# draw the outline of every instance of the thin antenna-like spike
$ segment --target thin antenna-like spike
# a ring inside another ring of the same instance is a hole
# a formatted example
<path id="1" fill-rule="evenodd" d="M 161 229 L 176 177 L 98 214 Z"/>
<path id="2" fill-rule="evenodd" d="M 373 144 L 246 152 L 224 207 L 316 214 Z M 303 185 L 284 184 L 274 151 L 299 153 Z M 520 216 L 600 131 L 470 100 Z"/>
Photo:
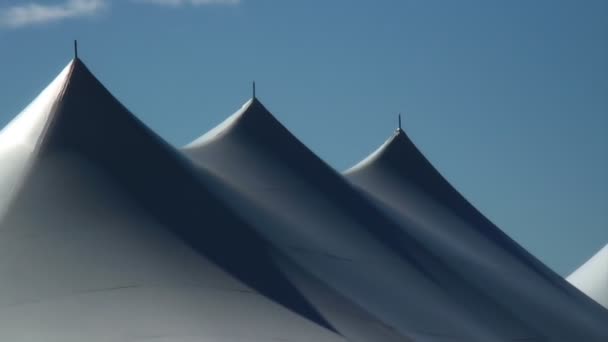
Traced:
<path id="1" fill-rule="evenodd" d="M 78 57 L 78 45 L 77 40 L 74 40 L 74 58 L 77 59 Z"/>
<path id="2" fill-rule="evenodd" d="M 399 113 L 398 116 L 398 129 L 400 130 L 402 129 L 401 122 L 401 113 Z"/>
<path id="3" fill-rule="evenodd" d="M 256 96 L 256 86 L 255 81 L 253 81 L 252 86 L 252 98 L 254 98 L 255 100 Z"/>

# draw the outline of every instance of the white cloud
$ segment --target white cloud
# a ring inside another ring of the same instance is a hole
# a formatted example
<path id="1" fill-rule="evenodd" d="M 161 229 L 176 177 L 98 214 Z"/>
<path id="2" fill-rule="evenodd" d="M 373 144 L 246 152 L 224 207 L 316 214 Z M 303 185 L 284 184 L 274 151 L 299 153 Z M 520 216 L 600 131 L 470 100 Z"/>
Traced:
<path id="1" fill-rule="evenodd" d="M 133 0 L 134 2 L 151 4 L 167 6 L 178 7 L 187 5 L 194 6 L 217 5 L 238 5 L 240 2 L 240 0 Z"/>
<path id="2" fill-rule="evenodd" d="M 106 0 L 66 0 L 62 3 L 50 4 L 30 3 L 3 8 L 0 8 L 0 26 L 16 28 L 32 25 L 59 21 L 72 18 L 96 15 L 108 5 Z"/>

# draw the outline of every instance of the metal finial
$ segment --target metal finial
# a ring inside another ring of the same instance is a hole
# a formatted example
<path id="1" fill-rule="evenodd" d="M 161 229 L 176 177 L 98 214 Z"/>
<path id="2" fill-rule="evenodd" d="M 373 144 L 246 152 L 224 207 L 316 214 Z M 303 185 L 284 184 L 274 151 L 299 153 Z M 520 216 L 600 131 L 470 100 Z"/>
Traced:
<path id="1" fill-rule="evenodd" d="M 401 130 L 401 113 L 399 113 L 398 116 L 398 129 Z"/>
<path id="2" fill-rule="evenodd" d="M 77 40 L 74 40 L 74 57 L 77 58 L 78 58 L 78 45 Z"/>
<path id="3" fill-rule="evenodd" d="M 252 98 L 254 98 L 255 100 L 256 96 L 256 86 L 255 81 L 253 81 L 252 86 Z"/>

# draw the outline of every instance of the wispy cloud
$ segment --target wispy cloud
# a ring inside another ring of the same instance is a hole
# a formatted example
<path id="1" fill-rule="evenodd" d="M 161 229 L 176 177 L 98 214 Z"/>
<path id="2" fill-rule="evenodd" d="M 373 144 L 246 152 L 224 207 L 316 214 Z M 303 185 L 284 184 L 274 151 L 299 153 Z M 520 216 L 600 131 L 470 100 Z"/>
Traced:
<path id="1" fill-rule="evenodd" d="M 185 6 L 189 5 L 190 6 L 220 5 L 237 5 L 242 1 L 238 0 L 131 0 L 138 3 L 154 4 L 157 5 L 176 7 Z"/>
<path id="2" fill-rule="evenodd" d="M 95 15 L 108 6 L 107 0 L 64 0 L 66 1 L 54 4 L 43 4 L 34 2 L 10 7 L 0 8 L 0 26 L 14 28 L 59 21 L 72 18 L 82 17 Z"/>

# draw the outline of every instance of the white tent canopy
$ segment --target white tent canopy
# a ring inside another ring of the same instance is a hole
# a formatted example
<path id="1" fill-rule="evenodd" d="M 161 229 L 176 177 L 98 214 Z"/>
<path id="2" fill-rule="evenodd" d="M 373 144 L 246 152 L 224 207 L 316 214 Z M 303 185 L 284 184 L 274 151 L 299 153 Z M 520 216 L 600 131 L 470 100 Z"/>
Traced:
<path id="1" fill-rule="evenodd" d="M 404 222 L 403 227 L 414 237 L 432 251 L 453 270 L 469 281 L 471 286 L 477 288 L 516 316 L 521 322 L 549 340 L 559 340 L 569 336 L 569 340 L 579 340 L 587 332 L 593 331 L 600 336 L 605 336 L 606 311 L 588 299 L 517 244 L 481 214 L 442 177 L 417 148 L 402 129 L 398 130 L 377 150 L 361 162 L 345 172 L 345 176 L 356 186 L 360 188 L 397 220 Z"/>
<path id="2" fill-rule="evenodd" d="M 308 341 L 400 342 L 479 341 L 608 341 L 608 312 L 547 268 L 488 221 L 459 195 L 432 167 L 401 130 L 371 156 L 347 173 L 346 177 L 334 171 L 299 141 L 255 98 L 213 130 L 180 151 L 168 145 L 117 101 L 78 58 L 70 62 L 51 84 L 0 133 L 0 341 L 211 341 L 215 342 Z"/>
<path id="3" fill-rule="evenodd" d="M 0 221 L 0 341 L 220 341 L 344 341 L 315 310 L 279 268 L 289 261 L 254 239 L 249 239 L 250 247 L 242 246 L 238 236 L 225 236 L 224 232 L 248 238 L 253 235 L 244 223 L 213 198 L 201 185 L 189 164 L 175 151 L 155 136 L 110 95 L 79 60 L 73 60 L 39 97 L 0 133 L 2 181 L 3 193 L 3 215 Z M 225 255 L 241 248 L 242 262 Z M 294 269 L 294 273 L 306 280 L 310 278 Z M 270 285 L 253 280 L 257 276 Z"/>

